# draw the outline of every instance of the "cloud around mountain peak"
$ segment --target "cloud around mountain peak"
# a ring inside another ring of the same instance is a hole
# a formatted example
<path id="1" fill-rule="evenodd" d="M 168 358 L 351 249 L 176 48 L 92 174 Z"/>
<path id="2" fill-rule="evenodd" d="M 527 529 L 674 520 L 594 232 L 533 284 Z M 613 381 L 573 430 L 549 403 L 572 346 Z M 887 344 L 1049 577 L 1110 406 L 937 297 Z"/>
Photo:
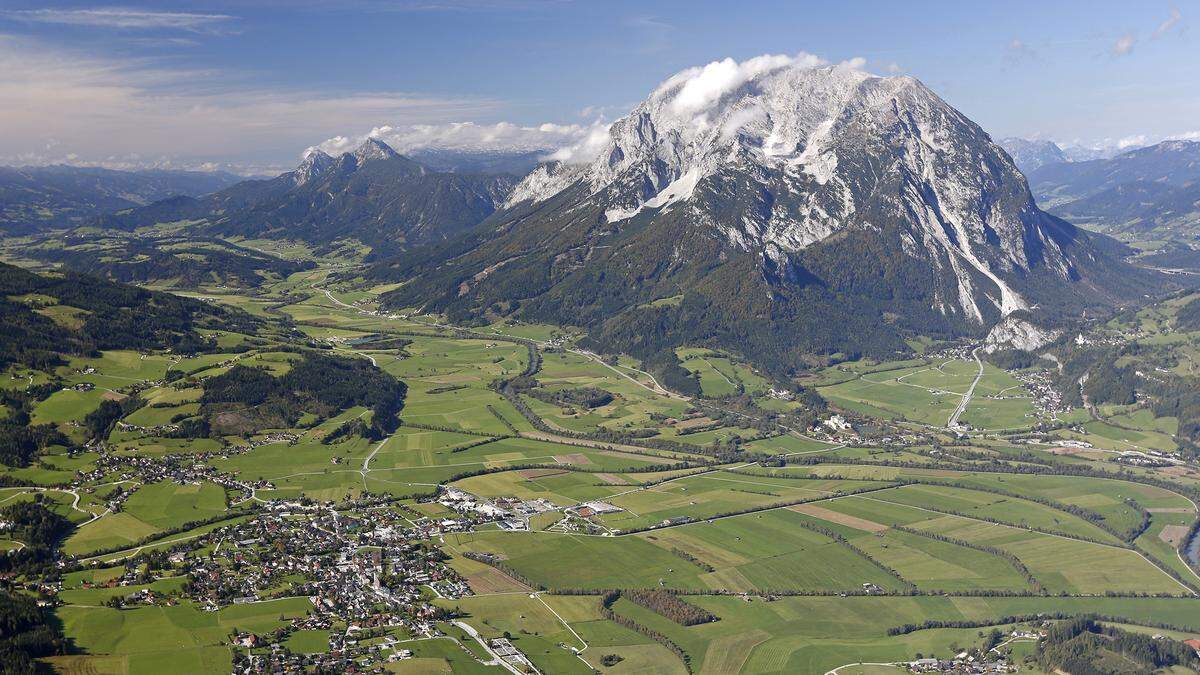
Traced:
<path id="1" fill-rule="evenodd" d="M 440 124 L 384 125 L 357 136 L 334 136 L 312 147 L 334 155 L 352 151 L 368 138 L 379 139 L 402 153 L 431 148 L 447 150 L 490 152 L 545 152 L 545 160 L 576 164 L 586 163 L 595 159 L 608 143 L 610 123 L 601 116 L 588 123 L 520 125 L 508 122 L 493 123 L 455 122 Z M 793 55 L 774 54 L 762 55 L 739 61 L 727 58 L 683 70 L 669 77 L 655 88 L 650 98 L 669 98 L 668 110 L 678 118 L 702 126 L 707 124 L 707 115 L 725 96 L 754 79 L 785 68 L 806 69 L 830 66 L 848 71 L 861 71 L 866 64 L 865 58 L 857 57 L 836 64 L 811 53 L 799 52 Z"/>

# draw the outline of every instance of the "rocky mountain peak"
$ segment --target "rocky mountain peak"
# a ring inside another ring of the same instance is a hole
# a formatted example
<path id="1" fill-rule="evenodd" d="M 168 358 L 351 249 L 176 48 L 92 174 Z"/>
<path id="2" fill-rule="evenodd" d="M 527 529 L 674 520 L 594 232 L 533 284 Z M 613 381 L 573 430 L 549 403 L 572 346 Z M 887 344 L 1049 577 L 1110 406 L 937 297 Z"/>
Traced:
<path id="1" fill-rule="evenodd" d="M 906 334 L 983 335 L 1007 316 L 1047 327 L 1064 314 L 1138 298 L 1159 280 L 1122 262 L 1123 248 L 1039 210 L 1017 165 L 982 129 L 912 77 L 877 77 L 849 64 L 829 65 L 810 57 L 766 56 L 738 63 L 730 59 L 683 71 L 660 84 L 632 112 L 573 147 L 563 148 L 521 181 L 502 209 L 454 245 L 387 263 L 385 272 L 407 282 L 384 299 L 387 307 L 420 307 L 452 316 L 494 319 L 496 312 L 584 327 L 597 345 L 640 357 L 674 362 L 673 348 L 685 344 L 719 345 L 749 356 L 800 363 L 811 353 L 872 354 L 887 358 L 907 351 Z M 1032 344 L 1035 330 L 1009 321 L 995 338 Z"/>
<path id="2" fill-rule="evenodd" d="M 1027 175 L 1043 166 L 1071 161 L 1062 148 L 1052 141 L 1010 137 L 999 140 L 999 144 L 1010 156 L 1023 173 Z"/>
<path id="3" fill-rule="evenodd" d="M 368 138 L 351 153 L 359 165 L 370 161 L 391 159 L 400 157 L 402 156 L 384 142 L 374 138 Z"/>
<path id="4" fill-rule="evenodd" d="M 668 79 L 629 114 L 610 126 L 605 144 L 558 153 L 564 163 L 535 170 L 514 192 L 508 204 L 543 200 L 576 186 L 604 207 L 604 220 L 614 224 L 640 216 L 674 211 L 704 230 L 716 232 L 736 248 L 779 259 L 843 232 L 879 228 L 885 218 L 901 229 L 904 251 L 914 256 L 928 255 L 958 280 L 957 297 L 938 300 L 943 311 L 960 311 L 977 323 L 985 319 L 981 301 L 1007 314 L 1028 306 L 1004 275 L 1027 269 L 1031 259 L 1050 259 L 1065 279 L 1069 266 L 1052 252 L 1053 243 L 1037 231 L 1038 210 L 1019 170 L 985 132 L 913 77 L 879 77 L 847 65 L 823 65 L 806 58 L 766 56 L 739 63 L 728 60 L 690 69 Z"/>
<path id="5" fill-rule="evenodd" d="M 337 160 L 319 149 L 313 148 L 306 152 L 302 161 L 292 173 L 295 184 L 302 185 L 323 174 L 334 166 Z"/>

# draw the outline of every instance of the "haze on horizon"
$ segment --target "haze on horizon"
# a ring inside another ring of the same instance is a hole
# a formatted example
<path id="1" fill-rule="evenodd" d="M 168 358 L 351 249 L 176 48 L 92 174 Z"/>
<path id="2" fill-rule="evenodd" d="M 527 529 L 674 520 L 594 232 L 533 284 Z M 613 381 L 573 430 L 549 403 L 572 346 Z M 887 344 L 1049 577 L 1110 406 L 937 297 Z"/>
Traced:
<path id="1" fill-rule="evenodd" d="M 1200 95 L 1191 85 L 1200 76 L 1200 54 L 1190 30 L 1196 3 L 1073 2 L 1047 8 L 1031 1 L 987 8 L 938 2 L 895 4 L 868 2 L 835 8 L 769 1 L 736 7 L 717 2 L 596 3 L 549 0 L 355 0 L 350 2 L 253 0 L 198 3 L 163 0 L 110 4 L 16 0 L 0 12 L 0 164 L 91 164 L 121 168 L 159 166 L 269 172 L 292 166 L 307 147 L 323 143 L 331 151 L 351 146 L 372 130 L 402 150 L 424 147 L 542 150 L 576 143 L 595 128 L 622 115 L 671 74 L 728 57 L 740 61 L 762 54 L 814 54 L 830 63 L 849 62 L 879 75 L 908 74 L 918 78 L 997 137 L 1016 136 L 1087 145 L 1141 144 L 1167 138 L 1200 138 Z"/>

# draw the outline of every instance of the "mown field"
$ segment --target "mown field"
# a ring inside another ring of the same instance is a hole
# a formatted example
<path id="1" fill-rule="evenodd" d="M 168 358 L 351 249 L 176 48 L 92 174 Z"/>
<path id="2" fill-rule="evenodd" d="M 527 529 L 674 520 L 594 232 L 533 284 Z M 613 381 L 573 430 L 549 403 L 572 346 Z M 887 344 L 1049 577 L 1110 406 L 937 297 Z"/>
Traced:
<path id="1" fill-rule="evenodd" d="M 898 362 L 871 367 L 847 368 L 838 372 L 842 378 L 836 383 L 818 387 L 818 391 L 833 404 L 851 411 L 874 417 L 915 422 L 935 426 L 944 426 L 978 374 L 978 365 L 971 360 L 952 359 L 926 362 L 914 365 L 910 362 Z M 1037 421 L 1030 395 L 1023 385 L 1007 372 L 985 363 L 983 374 L 960 421 L 981 430 L 1014 430 L 1033 426 Z"/>
<path id="2" fill-rule="evenodd" d="M 693 673 L 821 672 L 851 662 L 908 659 L 918 652 L 946 655 L 977 642 L 979 629 L 931 629 L 889 638 L 887 628 L 928 619 L 993 619 L 1007 614 L 1052 611 L 1099 611 L 1138 621 L 1200 624 L 1200 599 L 1116 596 L 1192 594 L 1155 563 L 1200 586 L 1200 577 L 1178 555 L 1179 536 L 1196 517 L 1195 506 L 1184 494 L 1130 479 L 1171 475 L 1147 469 L 1120 470 L 1105 453 L 1073 457 L 1018 443 L 1006 435 L 965 440 L 934 434 L 935 440 L 979 455 L 966 462 L 936 456 L 930 439 L 905 445 L 815 440 L 804 430 L 762 432 L 704 406 L 739 395 L 777 413 L 799 404 L 765 397 L 770 381 L 733 355 L 692 346 L 675 351 L 681 366 L 695 376 L 706 401 L 666 396 L 629 356 L 605 362 L 568 341 L 563 348 L 543 349 L 536 381 L 541 394 L 602 389 L 612 400 L 596 407 L 548 402 L 526 391 L 519 399 L 544 423 L 540 431 L 492 385 L 527 368 L 530 351 L 504 337 L 544 341 L 567 336 L 566 329 L 502 320 L 456 337 L 434 317 L 391 319 L 337 303 L 374 307 L 380 289 L 344 288 L 327 296 L 312 285 L 326 282 L 327 270 L 301 272 L 251 297 L 210 289 L 200 294 L 265 317 L 288 315 L 301 332 L 338 354 L 369 360 L 408 385 L 399 428 L 382 439 L 324 439 L 346 422 L 372 420 L 372 410 L 356 405 L 325 419 L 307 412 L 294 427 L 235 437 L 179 439 L 145 430 L 199 412 L 204 380 L 241 363 L 283 375 L 297 358 L 271 340 L 217 331 L 219 351 L 190 358 L 122 350 L 74 360 L 58 372 L 67 386 L 88 383 L 93 390 L 58 390 L 32 409 L 33 422 L 54 424 L 75 441 L 85 440 L 84 417 L 104 400 L 123 400 L 136 387 L 147 404 L 123 418 L 104 451 L 128 457 L 179 455 L 245 481 L 266 481 L 241 505 L 216 484 L 162 481 L 143 485 L 115 474 L 99 477 L 81 492 L 45 491 L 50 508 L 79 526 L 62 545 L 66 553 L 110 563 L 67 575 L 56 616 L 81 653 L 51 660 L 62 672 L 229 672 L 231 628 L 265 632 L 310 609 L 307 597 L 202 612 L 194 605 L 109 609 L 103 602 L 134 590 L 177 591 L 183 577 L 104 589 L 139 541 L 155 551 L 219 527 L 186 525 L 223 515 L 240 516 L 255 499 L 341 500 L 371 493 L 390 496 L 434 519 L 448 516 L 447 508 L 410 499 L 431 494 L 445 483 L 485 498 L 547 499 L 559 509 L 530 519 L 531 532 L 503 532 L 492 526 L 435 539 L 478 595 L 439 602 L 487 638 L 509 634 L 542 672 L 684 673 L 684 664 L 658 641 L 603 617 L 597 592 L 610 589 L 673 589 L 720 620 L 686 628 L 623 598 L 613 611 L 668 637 L 689 655 Z M 978 372 L 972 359 L 920 359 L 879 363 L 860 361 L 824 368 L 807 379 L 835 408 L 904 424 L 880 427 L 888 431 L 943 428 Z M 1133 406 L 1105 410 L 1106 421 L 1078 419 L 1082 433 L 1058 429 L 1059 438 L 1084 437 L 1102 450 L 1173 449 L 1179 422 Z M 1037 423 L 1029 393 L 1012 374 L 987 364 L 961 422 L 985 430 L 1028 429 Z M 447 637 L 407 642 L 416 658 L 390 667 L 393 672 L 503 672 L 477 662 L 478 646 L 448 622 Z M 63 485 L 103 457 L 97 450 L 71 455 L 56 447 L 28 467 L 6 469 L 3 474 L 41 486 Z M 568 507 L 603 500 L 621 510 L 591 518 L 596 535 L 552 530 Z M 689 453 L 567 437 L 619 431 L 688 445 Z M 745 454 L 686 469 L 671 468 L 737 436 Z M 329 632 L 294 633 L 287 646 L 304 654 L 325 651 Z M 1100 468 L 1112 478 L 1038 473 L 1050 461 Z M 0 506 L 35 498 L 33 486 L 0 489 Z M 1114 534 L 1138 529 L 1145 512 L 1150 523 L 1134 540 L 1152 563 Z M 823 464 L 773 467 L 751 463 L 768 455 Z M 106 512 L 105 497 L 117 489 L 134 490 L 118 512 Z M 374 336 L 408 341 L 400 347 L 372 348 L 351 342 Z M 493 554 L 496 566 L 465 558 L 467 552 Z M 988 470 L 989 464 L 1030 469 L 1028 473 Z M 600 665 L 604 654 L 622 658 L 614 667 Z M 6 551 L 20 544 L 0 538 Z"/>

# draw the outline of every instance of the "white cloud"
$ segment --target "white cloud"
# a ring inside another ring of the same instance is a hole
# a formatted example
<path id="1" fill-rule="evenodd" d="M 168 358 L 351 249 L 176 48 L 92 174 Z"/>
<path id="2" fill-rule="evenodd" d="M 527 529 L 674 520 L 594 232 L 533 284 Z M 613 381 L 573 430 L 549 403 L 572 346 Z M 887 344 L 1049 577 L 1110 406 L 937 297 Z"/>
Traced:
<path id="1" fill-rule="evenodd" d="M 710 63 L 705 66 L 687 69 L 671 77 L 656 89 L 656 94 L 677 90 L 671 103 L 672 112 L 681 116 L 692 115 L 714 104 L 723 96 L 761 74 L 786 67 L 810 68 L 827 64 L 824 60 L 814 55 L 803 52 L 795 56 L 781 55 L 766 55 L 755 57 L 739 63 L 730 58 Z"/>
<path id="2" fill-rule="evenodd" d="M 609 124 L 604 122 L 597 122 L 589 128 L 584 136 L 576 143 L 563 147 L 545 157 L 552 161 L 559 161 L 569 164 L 578 164 L 592 161 L 610 142 Z"/>
<path id="3" fill-rule="evenodd" d="M 352 150 L 368 138 L 379 139 L 401 153 L 424 148 L 463 150 L 550 152 L 583 140 L 591 130 L 590 126 L 575 124 L 564 125 L 549 123 L 532 126 L 522 126 L 506 122 L 483 124 L 471 122 L 454 122 L 438 124 L 418 124 L 376 127 L 366 134 L 355 136 L 336 136 L 314 146 L 330 154 L 339 154 Z"/>
<path id="4" fill-rule="evenodd" d="M 1131 53 L 1136 43 L 1136 38 L 1132 33 L 1128 33 L 1118 38 L 1112 45 L 1111 51 L 1114 56 L 1123 56 Z"/>
<path id="5" fill-rule="evenodd" d="M 809 53 L 801 52 L 795 55 L 763 55 L 739 62 L 729 58 L 684 70 L 668 78 L 655 89 L 650 97 L 668 113 L 684 120 L 690 120 L 693 127 L 700 128 L 709 124 L 709 113 L 724 97 L 754 79 L 771 72 L 786 68 L 807 69 L 830 65 L 828 61 Z M 599 121 L 589 128 L 585 136 L 575 143 L 564 147 L 549 155 L 547 159 L 576 164 L 593 161 L 610 144 L 609 124 Z M 719 131 L 724 135 L 734 134 L 745 125 L 758 118 L 763 112 L 752 107 L 729 116 Z M 866 66 L 866 58 L 855 57 L 839 63 L 836 67 L 859 70 Z"/>
<path id="6" fill-rule="evenodd" d="M 1019 38 L 1013 38 L 1007 43 L 1005 51 L 1006 57 L 1012 61 L 1035 60 L 1038 58 L 1038 52 L 1029 44 Z"/>
<path id="7" fill-rule="evenodd" d="M 1154 32 L 1152 37 L 1158 38 L 1164 35 L 1177 25 L 1181 21 L 1182 17 L 1180 10 L 1176 7 L 1172 7 L 1168 18 L 1161 22 Z"/>
<path id="8" fill-rule="evenodd" d="M 1144 134 L 1136 134 L 1123 137 L 1117 140 L 1115 144 L 1118 149 L 1124 149 L 1144 146 L 1148 144 L 1148 137 Z"/>
<path id="9" fill-rule="evenodd" d="M 186 12 L 169 12 L 116 8 L 94 9 L 39 9 L 6 11 L 0 15 L 13 19 L 39 23 L 129 29 L 170 29 L 194 32 L 209 32 L 218 30 L 236 18 L 230 15 Z"/>
<path id="10" fill-rule="evenodd" d="M 40 42 L 0 35 L 0 135 L 1 161 L 18 162 L 20 157 L 46 155 L 45 146 L 52 139 L 58 142 L 56 159 L 72 152 L 85 162 L 137 156 L 152 164 L 162 158 L 193 162 L 217 160 L 233 162 L 292 161 L 298 150 L 345 128 L 370 128 L 381 120 L 394 120 L 395 124 L 435 124 L 447 119 L 470 120 L 493 116 L 504 105 L 494 99 L 438 97 L 388 91 L 338 93 L 252 87 L 228 73 L 172 69 L 151 61 L 102 58 L 53 48 Z"/>

